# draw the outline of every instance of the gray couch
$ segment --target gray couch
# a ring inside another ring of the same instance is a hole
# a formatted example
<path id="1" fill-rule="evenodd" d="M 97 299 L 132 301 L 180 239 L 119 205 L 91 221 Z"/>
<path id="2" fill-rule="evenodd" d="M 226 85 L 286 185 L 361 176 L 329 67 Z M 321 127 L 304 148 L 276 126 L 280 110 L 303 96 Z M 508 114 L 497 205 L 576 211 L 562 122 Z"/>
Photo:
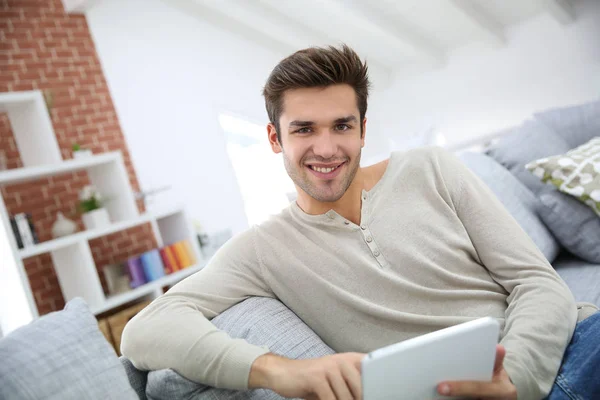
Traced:
<path id="1" fill-rule="evenodd" d="M 538 114 L 493 145 L 484 153 L 462 153 L 458 156 L 492 189 L 515 219 L 531 237 L 572 291 L 576 300 L 600 305 L 600 218 L 591 214 L 591 209 L 543 184 L 523 168 L 526 163 L 545 156 L 559 154 L 579 145 L 600 134 L 600 102 L 551 110 Z M 79 303 L 67 306 L 67 310 L 44 317 L 0 340 L 0 359 L 10 361 L 0 366 L 0 398 L 37 399 L 30 387 L 37 385 L 36 394 L 51 391 L 57 395 L 46 398 L 133 398 L 130 388 L 123 385 L 124 376 L 140 399 L 282 399 L 277 394 L 266 390 L 255 390 L 240 392 L 211 388 L 189 381 L 171 370 L 140 372 L 126 358 L 120 357 L 122 368 L 115 368 L 117 360 L 98 331 L 90 327 L 90 313 Z M 243 338 L 254 344 L 266 346 L 273 352 L 292 358 L 312 358 L 335 353 L 292 312 L 277 300 L 262 298 L 248 298 L 212 320 L 214 324 L 234 337 Z M 82 364 L 102 359 L 101 367 L 89 372 L 87 378 L 93 381 L 100 375 L 106 379 L 110 374 L 116 394 L 107 395 L 105 388 L 98 389 L 98 385 L 87 385 L 95 390 L 105 390 L 98 396 L 77 396 L 81 391 L 76 390 L 86 378 Z M 38 332 L 50 332 L 51 341 L 33 346 L 29 358 L 23 361 L 19 351 L 37 341 L 29 337 Z M 53 361 L 52 349 L 70 347 L 78 351 L 70 351 L 65 363 L 58 365 Z M 68 341 L 59 339 L 65 337 L 61 324 L 46 324 L 48 320 L 64 318 L 64 312 L 70 320 L 71 332 Z M 70 371 L 54 372 L 65 365 L 80 371 L 75 377 L 81 382 L 69 382 Z M 70 385 L 75 387 L 71 392 L 60 391 Z M 40 373 L 53 379 L 35 379 Z M 60 387 L 53 383 L 62 379 L 66 383 Z M 4 385 L 3 376 L 11 381 L 12 385 Z M 72 316 L 74 309 L 81 315 L 77 318 Z M 94 348 L 95 355 L 84 350 Z M 41 373 L 31 365 L 41 366 Z M 86 340 L 93 340 L 94 346 L 90 345 Z M 85 321 L 85 327 L 76 327 Z M 15 348 L 14 340 L 21 345 Z M 20 379 L 13 379 L 16 373 Z"/>

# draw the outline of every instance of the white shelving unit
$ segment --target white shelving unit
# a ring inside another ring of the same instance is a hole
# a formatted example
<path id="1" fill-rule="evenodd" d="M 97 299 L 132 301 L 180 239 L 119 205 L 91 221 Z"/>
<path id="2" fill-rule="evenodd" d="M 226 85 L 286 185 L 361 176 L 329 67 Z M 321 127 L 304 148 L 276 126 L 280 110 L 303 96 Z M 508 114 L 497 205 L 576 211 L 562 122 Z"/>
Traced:
<path id="1" fill-rule="evenodd" d="M 7 237 L 12 259 L 3 254 L 0 266 L 0 293 L 13 293 L 12 297 L 0 296 L 0 331 L 6 334 L 37 317 L 38 312 L 23 263 L 24 259 L 45 253 L 50 253 L 63 295 L 67 301 L 75 297 L 83 297 L 96 315 L 139 298 L 153 298 L 161 295 L 163 286 L 170 286 L 204 267 L 202 256 L 190 222 L 183 208 L 174 208 L 159 212 L 139 213 L 123 160 L 121 152 L 111 152 L 74 160 L 62 160 L 58 146 L 41 92 L 31 91 L 0 94 L 0 112 L 7 112 L 24 167 L 0 172 L 0 186 L 25 182 L 37 179 L 84 170 L 88 173 L 91 183 L 109 200 L 105 206 L 112 222 L 110 226 L 94 230 L 89 230 L 19 249 L 11 229 L 9 216 L 2 196 L 0 196 L 0 209 L 1 225 L 4 235 L 0 236 L 0 246 Z M 159 247 L 190 238 L 197 264 L 144 285 L 128 292 L 113 296 L 105 296 L 100 281 L 89 244 L 90 240 L 149 222 Z"/>

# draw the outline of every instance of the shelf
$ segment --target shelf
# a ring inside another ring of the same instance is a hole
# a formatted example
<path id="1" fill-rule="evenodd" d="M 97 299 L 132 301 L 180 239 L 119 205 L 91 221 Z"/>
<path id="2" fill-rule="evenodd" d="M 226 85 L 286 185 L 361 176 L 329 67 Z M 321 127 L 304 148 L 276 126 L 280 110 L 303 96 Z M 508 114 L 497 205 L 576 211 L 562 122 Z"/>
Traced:
<path id="1" fill-rule="evenodd" d="M 102 313 L 118 306 L 148 295 L 165 286 L 171 286 L 185 278 L 200 270 L 204 267 L 205 263 L 206 262 L 202 261 L 194 265 L 165 276 L 157 280 L 153 281 L 121 294 L 110 296 L 106 299 L 105 303 L 100 306 L 92 308 L 92 312 L 96 315 Z"/>
<path id="2" fill-rule="evenodd" d="M 50 240 L 19 250 L 19 256 L 23 259 L 50 252 L 66 247 L 70 246 L 82 241 L 86 241 L 90 240 L 124 230 L 175 214 L 182 211 L 182 208 L 173 208 L 166 210 L 162 210 L 158 212 L 146 213 L 136 218 L 126 221 L 115 222 L 108 226 L 103 228 L 82 231 L 68 236 Z"/>
<path id="3" fill-rule="evenodd" d="M 21 92 L 8 92 L 0 93 L 0 112 L 7 112 L 9 106 L 17 105 L 23 103 L 36 101 L 39 95 L 37 91 L 23 91 Z"/>
<path id="4" fill-rule="evenodd" d="M 8 170 L 0 172 L 0 185 L 19 183 L 72 172 L 112 162 L 120 158 L 120 152 L 109 152 L 78 159 L 67 160 L 58 163 L 21 168 Z"/>

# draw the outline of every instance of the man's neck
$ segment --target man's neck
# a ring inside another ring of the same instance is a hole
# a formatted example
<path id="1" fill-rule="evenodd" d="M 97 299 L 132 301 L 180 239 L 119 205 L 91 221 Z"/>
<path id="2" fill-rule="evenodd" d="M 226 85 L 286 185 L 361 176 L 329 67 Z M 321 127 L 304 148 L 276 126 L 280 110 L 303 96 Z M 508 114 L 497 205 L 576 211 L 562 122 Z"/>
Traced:
<path id="1" fill-rule="evenodd" d="M 388 165 L 388 159 L 382 162 L 369 167 L 358 169 L 352 182 L 342 197 L 338 200 L 334 202 L 321 202 L 311 197 L 306 193 L 297 187 L 298 194 L 297 203 L 300 208 L 306 213 L 312 215 L 318 215 L 323 214 L 330 210 L 334 211 L 338 214 L 355 224 L 360 225 L 362 200 L 361 201 L 362 190 L 370 190 L 382 177 Z"/>

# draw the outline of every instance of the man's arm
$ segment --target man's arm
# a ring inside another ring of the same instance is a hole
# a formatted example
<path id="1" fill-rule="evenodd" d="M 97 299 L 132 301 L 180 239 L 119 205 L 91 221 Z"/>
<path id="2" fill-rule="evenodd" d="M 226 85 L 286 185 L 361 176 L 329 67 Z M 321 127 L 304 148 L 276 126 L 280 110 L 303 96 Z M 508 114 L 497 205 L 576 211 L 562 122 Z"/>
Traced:
<path id="1" fill-rule="evenodd" d="M 509 294 L 507 299 L 508 307 L 505 314 L 505 326 L 501 343 L 506 349 L 504 367 L 517 390 L 518 397 L 524 399 L 541 399 L 549 393 L 561 363 L 564 352 L 573 333 L 577 317 L 577 309 L 571 292 L 526 233 L 521 228 L 488 187 L 454 155 L 443 150 L 435 149 L 435 158 L 439 164 L 439 169 L 458 216 L 462 222 L 473 244 L 480 262 L 487 268 L 492 278 L 506 289 Z"/>
<path id="2" fill-rule="evenodd" d="M 268 352 L 265 348 L 252 345 L 241 339 L 232 339 L 224 332 L 217 329 L 209 320 L 227 309 L 251 296 L 274 297 L 263 279 L 254 244 L 253 231 L 249 230 L 233 238 L 218 251 L 205 268 L 176 285 L 164 295 L 154 301 L 127 324 L 123 333 L 121 351 L 138 369 L 151 370 L 171 368 L 190 380 L 217 387 L 246 390 L 251 366 L 256 358 Z"/>

